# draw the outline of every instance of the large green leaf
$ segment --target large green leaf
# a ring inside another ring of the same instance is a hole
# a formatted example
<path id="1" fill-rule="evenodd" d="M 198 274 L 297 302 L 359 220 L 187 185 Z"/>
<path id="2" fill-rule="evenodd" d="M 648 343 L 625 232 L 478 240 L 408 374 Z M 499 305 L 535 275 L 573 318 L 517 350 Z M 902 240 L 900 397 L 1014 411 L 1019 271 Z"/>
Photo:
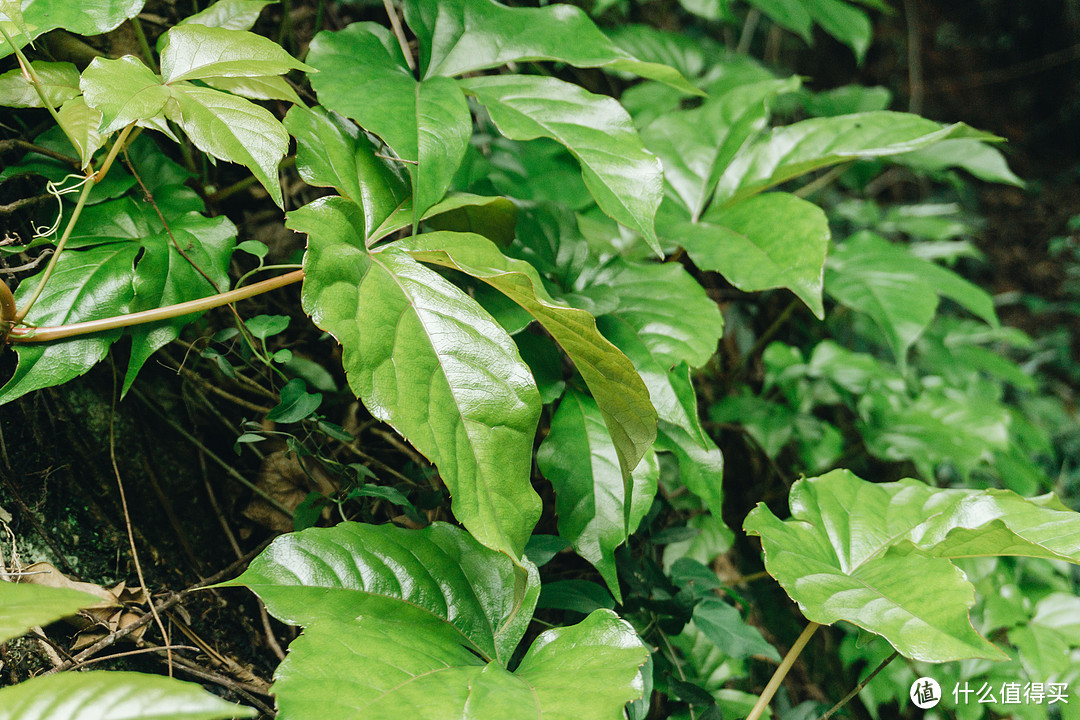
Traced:
<path id="1" fill-rule="evenodd" d="M 505 257 L 493 243 L 475 234 L 437 232 L 406 239 L 395 244 L 420 260 L 451 267 L 483 280 L 525 309 L 543 325 L 574 362 L 593 395 L 614 441 L 621 465 L 628 472 L 635 468 L 655 439 L 656 413 L 650 400 L 650 392 L 629 360 L 597 330 L 595 318 L 583 310 L 567 307 L 551 299 L 535 269 L 528 262 Z"/>
<path id="2" fill-rule="evenodd" d="M 537 452 L 537 465 L 555 489 L 559 534 L 570 542 L 578 554 L 597 568 L 616 600 L 622 599 L 617 576 L 614 552 L 636 528 L 650 507 L 656 492 L 659 470 L 655 454 L 650 452 L 629 476 L 624 474 L 613 442 L 604 424 L 604 418 L 593 399 L 579 391 L 571 390 L 565 394 L 552 420 L 550 431 Z"/>
<path id="3" fill-rule="evenodd" d="M 265 7 L 271 4 L 276 4 L 277 0 L 218 0 L 203 10 L 181 20 L 178 24 L 198 24 L 213 27 L 219 27 L 234 30 L 250 30 Z"/>
<path id="4" fill-rule="evenodd" d="M 0 617 L 0 642 L 22 635 L 34 626 L 46 625 L 66 616 L 72 615 L 79 609 L 100 603 L 101 598 L 79 591 L 63 588 L 56 588 L 33 584 L 17 584 L 0 580 L 0 605 L 3 609 L 3 613 Z"/>
<path id="5" fill-rule="evenodd" d="M 846 306 L 870 316 L 882 331 L 899 362 L 905 362 L 908 349 L 923 332 L 936 314 L 938 294 L 952 299 L 991 325 L 997 327 L 998 323 L 992 299 L 988 293 L 949 269 L 915 256 L 904 246 L 894 244 L 872 233 L 862 231 L 832 250 L 826 270 L 827 293 Z"/>
<path id="6" fill-rule="evenodd" d="M 852 48 L 858 60 L 862 60 L 872 38 L 872 26 L 867 14 L 847 0 L 748 0 L 748 2 L 759 9 L 777 24 L 799 35 L 809 44 L 813 41 L 811 30 L 815 23 L 838 40 Z"/>
<path id="7" fill-rule="evenodd" d="M 698 282 L 678 263 L 634 263 L 617 260 L 593 278 L 592 285 L 608 288 L 618 297 L 619 304 L 615 314 L 635 329 L 655 359 L 663 365 L 672 366 L 685 362 L 694 368 L 704 365 L 713 355 L 723 330 L 723 315 Z"/>
<path id="8" fill-rule="evenodd" d="M 817 205 L 787 193 L 774 192 L 753 196 L 732 206 L 711 208 L 702 223 L 682 223 L 663 230 L 664 235 L 680 243 L 700 269 L 719 272 L 736 287 L 747 292 L 782 287 L 790 288 L 820 318 L 824 317 L 822 294 L 825 261 L 831 236 L 827 216 Z"/>
<path id="9" fill-rule="evenodd" d="M 723 485 L 724 458 L 720 450 L 708 435 L 704 437 L 704 444 L 701 438 L 691 434 L 681 427 L 660 422 L 656 450 L 671 452 L 679 461 L 679 476 L 683 484 L 688 490 L 701 499 L 713 518 L 727 532 L 731 533 L 721 521 L 724 498 Z"/>
<path id="10" fill-rule="evenodd" d="M 166 34 L 161 51 L 161 76 L 167 84 L 216 77 L 253 77 L 284 74 L 292 70 L 314 71 L 312 67 L 293 58 L 278 44 L 268 39 L 250 32 L 193 23 L 173 26 Z"/>
<path id="11" fill-rule="evenodd" d="M 815 170 L 847 161 L 891 156 L 928 147 L 949 138 L 962 137 L 993 139 L 991 135 L 975 131 L 961 123 L 944 126 L 916 115 L 884 111 L 823 118 L 814 118 L 777 128 L 742 152 L 728 165 L 717 185 L 715 201 L 729 203 Z"/>
<path id="12" fill-rule="evenodd" d="M 642 130 L 641 135 L 646 147 L 661 158 L 664 169 L 664 178 L 695 222 L 700 217 L 711 199 L 721 174 L 735 155 L 749 140 L 764 129 L 768 114 L 768 102 L 773 96 L 798 89 L 798 77 L 785 80 L 764 80 L 739 86 L 697 108 L 664 114 Z"/>
<path id="13" fill-rule="evenodd" d="M 482 308 L 457 288 L 392 245 L 368 254 L 363 239 L 364 219 L 360 207 L 342 198 L 323 198 L 288 215 L 288 226 L 309 235 L 302 303 L 317 325 L 335 336 L 343 344 L 343 361 L 350 385 L 374 415 L 392 425 L 437 466 L 453 498 L 454 515 L 484 544 L 519 558 L 540 512 L 540 502 L 530 483 L 531 451 L 541 404 L 535 384 L 510 337 Z"/>
<path id="14" fill-rule="evenodd" d="M 481 546 L 471 535 L 447 523 L 436 523 L 420 531 L 348 522 L 329 528 L 313 528 L 277 538 L 240 576 L 225 585 L 245 585 L 261 596 L 271 614 L 284 622 L 306 626 L 330 621 L 349 622 L 362 617 L 382 618 L 384 622 L 420 632 L 441 625 L 459 643 L 485 660 L 506 663 L 523 636 L 538 598 L 540 583 L 536 568 L 525 560 L 529 578 L 524 589 L 519 586 L 518 569 L 509 557 Z"/>
<path id="15" fill-rule="evenodd" d="M 310 185 L 335 188 L 338 192 L 363 208 L 365 220 L 365 236 L 369 237 L 380 223 L 387 219 L 405 200 L 408 194 L 407 182 L 399 168 L 377 157 L 375 146 L 352 122 L 321 107 L 311 109 L 294 107 L 287 113 L 284 124 L 286 128 L 297 140 L 297 167 L 302 178 Z"/>
<path id="16" fill-rule="evenodd" d="M 472 78 L 461 82 L 463 88 L 485 106 L 500 132 L 513 140 L 532 140 L 543 137 L 553 139 L 566 147 L 580 161 L 584 182 L 602 210 L 620 223 L 639 232 L 654 249 L 659 248 L 654 229 L 654 220 L 662 195 L 662 167 L 658 158 L 645 149 L 626 111 L 612 98 L 592 94 L 578 86 L 549 77 L 506 75 Z"/>
<path id="17" fill-rule="evenodd" d="M 77 3 L 63 0 L 22 0 L 23 21 L 30 32 L 12 39 L 21 47 L 42 34 L 54 29 L 61 28 L 74 34 L 91 36 L 107 32 L 116 28 L 125 20 L 133 17 L 141 11 L 145 0 L 81 0 Z M 9 55 L 14 51 L 6 41 L 0 38 L 0 58 Z"/>
<path id="18" fill-rule="evenodd" d="M 938 662 L 975 657 L 1002 659 L 1006 657 L 972 628 L 967 611 L 974 601 L 973 587 L 950 560 L 963 557 L 1007 555 L 1052 558 L 1080 564 L 1080 515 L 1066 509 L 1053 495 L 1029 500 L 1005 490 L 950 490 L 933 488 L 913 479 L 877 484 L 865 482 L 848 471 L 838 470 L 817 478 L 795 482 L 790 493 L 792 520 L 781 521 L 761 503 L 748 515 L 744 527 L 749 534 L 761 536 L 766 556 L 766 567 L 811 620 L 827 624 L 843 619 L 884 636 L 899 652 L 914 659 Z"/>
<path id="19" fill-rule="evenodd" d="M 102 115 L 98 109 L 89 107 L 83 97 L 79 96 L 70 99 L 63 103 L 57 113 L 59 124 L 79 155 L 82 168 L 87 168 L 94 154 L 105 142 L 107 137 L 99 131 Z"/>
<path id="20" fill-rule="evenodd" d="M 258 714 L 255 709 L 224 701 L 196 684 L 144 673 L 96 671 L 60 673 L 31 679 L 25 682 L 0 689 L 0 720 L 222 720 L 253 717 Z"/>
<path id="21" fill-rule="evenodd" d="M 80 94 L 79 83 L 79 71 L 73 63 L 61 62 L 34 61 L 31 64 L 40 80 L 43 93 L 50 104 L 55 107 Z M 12 107 L 42 107 L 42 102 L 32 83 L 19 68 L 0 74 L 0 105 Z"/>
<path id="22" fill-rule="evenodd" d="M 519 570 L 506 556 L 483 547 L 458 528 L 440 522 L 422 530 L 345 523 L 334 528 L 308 530 L 278 538 L 233 585 L 248 585 L 264 599 L 270 612 L 286 622 L 308 624 L 274 677 L 281 720 L 316 720 L 330 715 L 339 720 L 379 720 L 404 716 L 426 720 L 501 720 L 509 717 L 539 720 L 617 720 L 624 704 L 642 694 L 638 671 L 648 654 L 630 626 L 605 609 L 595 612 L 578 625 L 540 634 L 513 674 L 506 668 L 532 617 L 540 582 L 535 566 L 525 560 L 528 579 L 522 589 Z"/>
<path id="23" fill-rule="evenodd" d="M 166 103 L 166 115 L 181 127 L 197 148 L 220 159 L 245 165 L 260 182 L 280 207 L 283 203 L 277 169 L 289 146 L 289 135 L 279 121 L 267 110 L 249 101 L 231 94 L 212 89 L 197 87 L 188 83 L 171 84 L 173 102 Z"/>
<path id="24" fill-rule="evenodd" d="M 490 0 L 408 0 L 405 4 L 406 20 L 420 41 L 421 69 L 425 78 L 438 75 L 456 76 L 513 62 L 548 60 L 563 62 L 579 67 L 598 67 L 609 70 L 627 72 L 664 82 L 692 94 L 701 93 L 675 70 L 665 65 L 640 61 L 610 41 L 581 9 L 568 4 L 558 4 L 544 8 L 511 8 Z"/>
<path id="25" fill-rule="evenodd" d="M 101 133 L 109 134 L 135 121 L 152 119 L 161 115 L 167 102 L 171 96 L 170 90 L 154 72 L 134 56 L 128 55 L 118 59 L 95 58 L 83 73 L 80 83 L 87 104 L 102 112 Z"/>
<path id="26" fill-rule="evenodd" d="M 447 78 L 433 77 L 418 83 L 407 67 L 398 45 L 388 30 L 374 23 L 354 23 L 340 32 L 320 32 L 312 42 L 308 59 L 320 72 L 311 76 L 312 85 L 324 106 L 353 119 L 386 142 L 408 166 L 413 181 L 414 211 L 417 217 L 442 198 L 464 156 L 472 129 L 471 118 L 465 98 L 455 83 Z"/>
<path id="27" fill-rule="evenodd" d="M 1010 170 L 1004 155 L 994 147 L 972 138 L 958 138 L 944 141 L 926 149 L 910 152 L 895 157 L 893 161 L 917 170 L 933 173 L 938 173 L 949 168 L 960 168 L 985 181 L 1004 183 L 1023 187 L 1023 181 Z"/>

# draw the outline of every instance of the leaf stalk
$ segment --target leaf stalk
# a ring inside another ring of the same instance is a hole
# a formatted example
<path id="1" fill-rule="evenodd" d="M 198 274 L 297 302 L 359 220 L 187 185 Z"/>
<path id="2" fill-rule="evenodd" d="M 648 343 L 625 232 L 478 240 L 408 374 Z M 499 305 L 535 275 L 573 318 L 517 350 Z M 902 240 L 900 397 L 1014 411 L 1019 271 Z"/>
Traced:
<path id="1" fill-rule="evenodd" d="M 811 621 L 799 636 L 774 673 L 745 720 L 758 720 L 763 713 L 797 658 L 820 625 Z"/>

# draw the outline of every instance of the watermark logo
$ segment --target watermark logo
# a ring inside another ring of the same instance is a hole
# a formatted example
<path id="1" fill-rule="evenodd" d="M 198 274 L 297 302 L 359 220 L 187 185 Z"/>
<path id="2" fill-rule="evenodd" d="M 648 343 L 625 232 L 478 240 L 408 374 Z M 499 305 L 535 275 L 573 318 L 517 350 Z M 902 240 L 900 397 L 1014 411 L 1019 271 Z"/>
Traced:
<path id="1" fill-rule="evenodd" d="M 935 707 L 941 701 L 941 689 L 939 683 L 932 678 L 927 677 L 923 677 L 916 680 L 912 683 L 909 694 L 912 701 L 919 709 L 927 709 Z"/>

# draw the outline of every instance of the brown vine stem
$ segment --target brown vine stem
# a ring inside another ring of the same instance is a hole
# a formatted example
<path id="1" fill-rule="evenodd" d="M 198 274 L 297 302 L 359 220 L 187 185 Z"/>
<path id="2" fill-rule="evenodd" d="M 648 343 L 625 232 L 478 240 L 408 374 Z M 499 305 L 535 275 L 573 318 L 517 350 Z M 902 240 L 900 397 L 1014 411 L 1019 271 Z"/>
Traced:
<path id="1" fill-rule="evenodd" d="M 60 339 L 174 318 L 219 307 L 301 281 L 305 277 L 302 269 L 293 272 L 219 294 L 183 303 L 130 314 L 54 327 L 16 328 L 9 333 L 8 341 L 12 343 L 27 343 L 48 342 Z"/>
<path id="2" fill-rule="evenodd" d="M 810 622 L 797 639 L 776 670 L 745 720 L 758 720 L 762 715 L 784 679 L 797 658 L 820 625 L 815 622 Z"/>

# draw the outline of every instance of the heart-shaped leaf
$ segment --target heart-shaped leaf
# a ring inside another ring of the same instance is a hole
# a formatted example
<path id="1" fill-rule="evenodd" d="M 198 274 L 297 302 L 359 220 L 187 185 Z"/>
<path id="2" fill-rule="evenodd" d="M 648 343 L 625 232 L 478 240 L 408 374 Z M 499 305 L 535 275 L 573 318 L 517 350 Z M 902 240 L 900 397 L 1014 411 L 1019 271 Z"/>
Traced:
<path id="1" fill-rule="evenodd" d="M 506 668 L 532 617 L 539 590 L 539 577 L 534 564 L 525 560 L 524 571 L 503 554 L 485 548 L 460 529 L 440 522 L 422 530 L 344 523 L 334 528 L 306 530 L 276 539 L 232 585 L 247 585 L 262 597 L 271 613 L 283 621 L 308 626 L 276 673 L 274 689 L 282 716 L 300 720 L 316 720 L 330 713 L 339 720 L 377 720 L 400 717 L 403 708 L 425 720 L 450 720 L 467 715 L 478 720 L 499 720 L 509 717 L 537 720 L 612 720 L 620 715 L 624 704 L 642 694 L 638 669 L 648 656 L 633 630 L 610 611 L 599 610 L 574 627 L 554 629 L 539 635 L 513 674 Z"/>
<path id="2" fill-rule="evenodd" d="M 577 553 L 597 568 L 617 601 L 622 601 L 613 551 L 627 540 L 651 506 L 657 487 L 659 468 L 655 454 L 650 452 L 627 478 L 624 473 L 602 415 L 593 398 L 572 389 L 566 393 L 552 419 L 550 432 L 537 452 L 537 466 L 554 487 L 560 535 L 570 541 Z"/>
<path id="3" fill-rule="evenodd" d="M 413 182 L 413 206 L 417 221 L 426 209 L 442 198 L 464 156 L 472 130 L 471 117 L 463 94 L 452 80 L 434 76 L 418 83 L 407 67 L 396 41 L 387 29 L 373 23 L 354 23 L 340 32 L 320 32 L 312 42 L 308 60 L 321 71 L 310 79 L 324 107 L 356 120 L 363 128 L 382 138 L 408 166 Z"/>
<path id="4" fill-rule="evenodd" d="M 22 635 L 34 626 L 46 625 L 59 619 L 74 614 L 78 609 L 99 603 L 101 599 L 93 595 L 65 588 L 57 588 L 33 584 L 18 584 L 0 581 L 0 607 L 3 607 L 3 614 L 0 618 L 0 642 Z"/>
<path id="5" fill-rule="evenodd" d="M 915 480 L 876 484 L 863 481 L 848 471 L 837 470 L 817 478 L 797 481 L 790 492 L 792 520 L 780 521 L 761 503 L 748 515 L 744 527 L 749 534 L 761 536 L 769 573 L 777 579 L 810 620 L 827 624 L 843 619 L 884 636 L 899 652 L 914 659 L 937 662 L 976 657 L 999 659 L 1006 657 L 972 628 L 967 611 L 974 601 L 973 587 L 950 559 L 975 556 L 1013 555 L 1052 558 L 1080 564 L 1080 514 L 1069 511 L 1053 495 L 1029 500 L 1005 490 L 937 489 Z"/>
<path id="6" fill-rule="evenodd" d="M 543 325 L 574 362 L 594 397 L 611 435 L 623 470 L 628 472 L 634 469 L 655 438 L 656 413 L 650 400 L 649 392 L 629 360 L 597 330 L 595 319 L 587 312 L 559 304 L 549 296 L 537 271 L 526 262 L 506 257 L 493 243 L 477 235 L 462 233 L 434 232 L 402 240 L 395 244 L 423 262 L 433 262 L 465 272 L 486 282 L 525 309 Z"/>
<path id="7" fill-rule="evenodd" d="M 558 4 L 542 8 L 511 8 L 491 0 L 409 0 L 405 5 L 406 20 L 420 41 L 421 68 L 425 78 L 438 75 L 452 77 L 513 62 L 546 60 L 562 62 L 579 67 L 598 67 L 612 71 L 627 72 L 664 82 L 692 95 L 702 93 L 670 66 L 640 61 L 610 41 L 581 9 L 567 4 Z"/>
<path id="8" fill-rule="evenodd" d="M 335 336 L 343 345 L 343 362 L 351 387 L 375 416 L 391 424 L 437 466 L 453 498 L 454 515 L 485 545 L 519 558 L 540 512 L 540 502 L 530 483 L 532 445 L 540 409 L 539 395 L 531 375 L 508 334 L 469 296 L 391 244 L 369 254 L 363 240 L 364 219 L 360 207 L 342 198 L 323 198 L 288 215 L 288 226 L 309 235 L 302 303 L 317 325 Z"/>
<path id="9" fill-rule="evenodd" d="M 502 135 L 518 141 L 550 138 L 565 146 L 581 163 L 583 180 L 601 209 L 618 222 L 640 233 L 655 250 L 659 249 L 654 227 L 654 220 L 662 195 L 662 167 L 659 159 L 645 149 L 626 111 L 612 98 L 592 94 L 578 86 L 548 77 L 512 75 L 471 78 L 460 82 L 463 88 L 485 106 Z"/>
<path id="10" fill-rule="evenodd" d="M 224 701 L 196 684 L 144 673 L 95 671 L 87 672 L 59 673 L 35 678 L 0 690 L 0 720 L 222 720 L 253 717 L 258 714 L 255 709 Z"/>

